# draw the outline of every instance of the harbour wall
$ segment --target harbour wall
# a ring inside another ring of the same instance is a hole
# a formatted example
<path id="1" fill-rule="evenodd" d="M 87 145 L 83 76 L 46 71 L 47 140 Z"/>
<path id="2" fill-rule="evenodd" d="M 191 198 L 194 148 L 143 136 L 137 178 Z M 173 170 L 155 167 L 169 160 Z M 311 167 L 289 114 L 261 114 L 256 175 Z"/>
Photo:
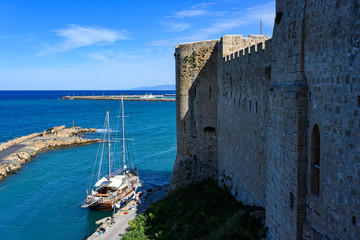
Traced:
<path id="1" fill-rule="evenodd" d="M 177 100 L 176 99 L 172 97 L 168 97 L 164 95 L 123 95 L 125 96 L 119 95 L 110 95 L 106 96 L 65 96 L 60 99 L 73 100 L 112 100 L 119 101 L 122 99 L 125 101 L 151 101 L 170 102 L 174 102 Z"/>
<path id="2" fill-rule="evenodd" d="M 97 131 L 94 129 L 86 129 L 79 127 L 66 128 L 64 125 L 51 128 L 41 133 L 35 133 L 8 141 L 0 145 L 0 182 L 5 177 L 19 170 L 22 166 L 24 164 L 29 161 L 40 152 L 51 149 L 66 147 L 70 147 L 94 143 L 99 141 L 99 139 L 84 139 L 78 134 Z"/>

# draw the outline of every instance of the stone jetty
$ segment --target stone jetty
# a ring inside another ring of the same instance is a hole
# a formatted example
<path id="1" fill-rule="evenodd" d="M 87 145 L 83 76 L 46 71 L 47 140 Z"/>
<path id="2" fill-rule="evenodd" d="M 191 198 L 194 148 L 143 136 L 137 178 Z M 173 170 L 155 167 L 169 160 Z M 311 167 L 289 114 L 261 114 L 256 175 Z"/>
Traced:
<path id="1" fill-rule="evenodd" d="M 65 147 L 69 147 L 88 144 L 97 142 L 101 139 L 84 139 L 81 135 L 82 133 L 91 132 L 96 132 L 96 130 L 89 128 L 73 127 L 67 128 L 63 125 L 54 127 L 40 133 L 35 133 L 8 141 L 4 143 L 0 144 L 0 181 L 6 176 L 15 172 L 21 168 L 23 164 L 29 161 L 38 153 L 46 150 Z"/>
<path id="2" fill-rule="evenodd" d="M 164 95 L 124 95 L 123 98 L 124 101 L 152 101 L 171 102 L 175 102 L 176 100 L 175 98 L 171 98 L 167 97 Z M 77 100 L 117 100 L 117 101 L 121 100 L 122 96 L 120 95 L 108 95 L 104 96 L 65 96 L 60 99 Z"/>

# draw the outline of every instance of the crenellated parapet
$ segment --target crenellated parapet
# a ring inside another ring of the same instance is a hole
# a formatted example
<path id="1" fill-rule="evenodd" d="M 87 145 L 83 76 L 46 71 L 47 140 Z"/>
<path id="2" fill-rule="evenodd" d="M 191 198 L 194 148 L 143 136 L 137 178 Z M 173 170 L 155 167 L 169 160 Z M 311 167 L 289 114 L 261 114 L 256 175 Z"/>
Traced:
<path id="1" fill-rule="evenodd" d="M 265 49 L 267 50 L 265 54 L 271 54 L 271 52 L 269 53 L 270 46 L 271 42 L 271 39 L 263 40 L 262 40 L 254 45 L 249 46 L 251 47 L 246 47 L 238 51 L 236 51 L 222 58 L 226 62 L 236 60 L 234 61 L 238 60 L 242 62 L 247 60 L 248 57 L 251 62 L 250 58 L 252 58 L 256 61 L 262 61 L 262 57 L 263 58 L 265 53 Z"/>

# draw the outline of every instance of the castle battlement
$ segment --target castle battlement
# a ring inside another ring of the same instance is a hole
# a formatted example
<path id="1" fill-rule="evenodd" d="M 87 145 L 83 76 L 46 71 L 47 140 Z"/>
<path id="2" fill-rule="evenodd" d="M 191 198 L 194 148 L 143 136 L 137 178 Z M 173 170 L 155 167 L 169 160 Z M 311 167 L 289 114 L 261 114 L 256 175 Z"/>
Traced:
<path id="1" fill-rule="evenodd" d="M 230 54 L 224 57 L 223 56 L 223 61 L 226 62 L 234 60 L 239 60 L 239 58 L 245 59 L 244 58 L 247 56 L 254 56 L 254 54 L 257 54 L 258 57 L 261 58 L 266 50 L 270 48 L 271 40 L 272 39 L 268 39 L 268 40 L 261 42 L 258 43 L 245 48 Z"/>

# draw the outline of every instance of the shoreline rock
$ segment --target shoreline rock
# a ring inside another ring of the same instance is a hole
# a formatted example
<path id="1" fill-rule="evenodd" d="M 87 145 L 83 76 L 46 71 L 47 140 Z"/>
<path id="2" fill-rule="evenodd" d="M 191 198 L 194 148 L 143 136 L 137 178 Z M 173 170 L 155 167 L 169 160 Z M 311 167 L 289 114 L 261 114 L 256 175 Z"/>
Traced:
<path id="1" fill-rule="evenodd" d="M 21 168 L 24 163 L 28 162 L 39 153 L 48 150 L 52 149 L 85 145 L 97 142 L 101 139 L 85 139 L 79 135 L 83 133 L 90 132 L 96 132 L 96 129 L 89 128 L 89 129 L 78 127 L 73 127 L 67 128 L 63 125 L 54 127 L 40 133 L 35 133 L 8 141 L 0 145 L 0 154 L 6 155 L 0 158 L 0 183 L 3 178 L 15 172 Z M 16 150 L 12 151 L 11 146 Z"/>

